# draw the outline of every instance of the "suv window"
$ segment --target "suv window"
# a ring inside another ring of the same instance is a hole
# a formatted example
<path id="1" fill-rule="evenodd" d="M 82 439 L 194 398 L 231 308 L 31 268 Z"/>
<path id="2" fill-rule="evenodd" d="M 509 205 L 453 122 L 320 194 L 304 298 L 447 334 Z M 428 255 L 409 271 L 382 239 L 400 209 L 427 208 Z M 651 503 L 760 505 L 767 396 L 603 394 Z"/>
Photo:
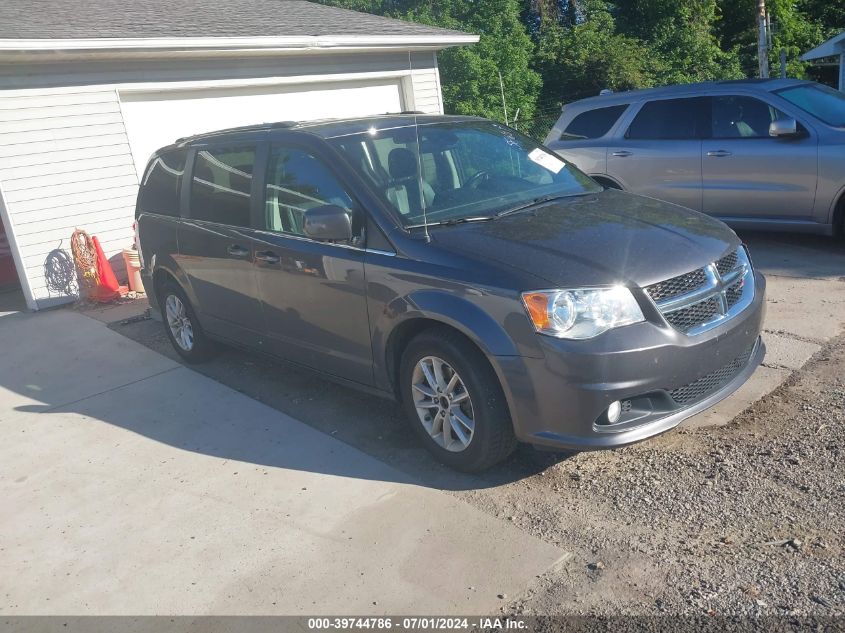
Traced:
<path id="1" fill-rule="evenodd" d="M 726 95 L 712 97 L 712 137 L 716 139 L 751 138 L 769 138 L 769 126 L 773 121 L 787 117 L 783 113 L 766 103 L 754 97 Z"/>
<path id="2" fill-rule="evenodd" d="M 590 110 L 577 115 L 569 124 L 560 136 L 560 140 L 578 140 L 599 138 L 607 134 L 625 110 L 629 107 L 629 103 Z"/>
<path id="3" fill-rule="evenodd" d="M 179 198 L 188 149 L 178 149 L 158 155 L 150 163 L 142 180 L 139 195 L 138 205 L 141 212 L 175 216 L 179 216 Z"/>
<path id="4" fill-rule="evenodd" d="M 649 102 L 642 106 L 629 128 L 625 138 L 644 140 L 672 140 L 699 139 L 705 137 L 710 125 L 707 98 L 696 97 L 692 98 L 661 100 Z"/>
<path id="5" fill-rule="evenodd" d="M 295 147 L 275 146 L 271 149 L 267 178 L 265 204 L 266 229 L 301 236 L 305 235 L 303 225 L 304 213 L 311 208 L 324 205 L 336 205 L 348 210 L 353 216 L 353 235 L 360 235 L 362 223 L 354 212 L 354 204 L 351 197 L 330 169 L 322 161 L 306 151 Z"/>
<path id="6" fill-rule="evenodd" d="M 196 154 L 191 185 L 191 199 L 190 206 L 192 218 L 241 227 L 250 227 L 250 195 L 255 158 L 255 147 L 250 147 L 199 149 Z"/>

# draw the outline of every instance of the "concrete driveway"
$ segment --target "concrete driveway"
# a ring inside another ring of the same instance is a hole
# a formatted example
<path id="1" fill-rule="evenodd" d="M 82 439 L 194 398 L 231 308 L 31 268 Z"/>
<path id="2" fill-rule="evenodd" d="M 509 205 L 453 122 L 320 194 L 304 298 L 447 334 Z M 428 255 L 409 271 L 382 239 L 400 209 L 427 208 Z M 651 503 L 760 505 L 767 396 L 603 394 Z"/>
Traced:
<path id="1" fill-rule="evenodd" d="M 0 495 L 3 500 L 0 533 L 0 614 L 426 614 L 495 613 L 507 595 L 521 594 L 530 581 L 566 557 L 566 552 L 444 493 L 421 486 L 404 473 L 124 337 L 95 320 L 69 309 L 36 314 L 6 314 L 0 318 L 0 433 Z"/>
<path id="2" fill-rule="evenodd" d="M 0 490 L 9 509 L 0 519 L 0 583 L 0 613 L 213 613 L 491 613 L 535 584 L 534 577 L 557 567 L 574 545 L 552 534 L 545 543 L 513 528 L 512 515 L 479 511 L 455 497 L 471 501 L 483 491 L 541 477 L 554 458 L 523 447 L 510 461 L 479 476 L 461 475 L 440 467 L 413 441 L 395 404 L 337 386 L 303 371 L 232 350 L 210 363 L 190 370 L 180 365 L 157 321 L 121 321 L 140 312 L 138 305 L 89 312 L 95 320 L 70 311 L 0 317 L 0 344 L 7 353 L 0 375 L 0 426 L 7 440 L 0 448 Z M 767 362 L 740 392 L 686 424 L 702 426 L 723 424 L 787 378 L 845 325 L 845 246 L 829 239 L 745 233 L 755 264 L 768 275 Z"/>

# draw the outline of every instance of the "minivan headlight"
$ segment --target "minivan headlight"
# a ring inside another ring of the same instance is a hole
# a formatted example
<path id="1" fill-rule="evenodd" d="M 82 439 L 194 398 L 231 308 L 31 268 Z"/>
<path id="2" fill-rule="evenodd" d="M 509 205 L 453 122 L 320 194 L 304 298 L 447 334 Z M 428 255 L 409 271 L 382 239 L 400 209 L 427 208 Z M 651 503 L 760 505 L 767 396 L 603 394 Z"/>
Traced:
<path id="1" fill-rule="evenodd" d="M 559 338 L 572 339 L 590 339 L 610 329 L 644 321 L 644 317 L 636 300 L 628 288 L 621 286 L 609 288 L 588 288 L 582 289 L 534 291 L 522 293 L 522 302 L 537 332 Z"/>

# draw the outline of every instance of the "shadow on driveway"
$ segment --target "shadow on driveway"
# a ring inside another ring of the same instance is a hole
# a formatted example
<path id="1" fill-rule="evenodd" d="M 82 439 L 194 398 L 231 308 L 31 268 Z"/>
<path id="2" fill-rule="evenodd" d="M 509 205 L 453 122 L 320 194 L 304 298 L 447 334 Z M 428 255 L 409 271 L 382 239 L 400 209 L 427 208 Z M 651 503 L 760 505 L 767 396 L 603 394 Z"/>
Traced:
<path id="1" fill-rule="evenodd" d="M 845 276 L 845 239 L 821 236 L 793 234 L 787 233 L 741 231 L 738 236 L 748 244 L 754 265 L 768 275 L 788 277 L 819 279 L 839 279 Z"/>
<path id="2" fill-rule="evenodd" d="M 74 430 L 60 413 L 73 413 L 113 425 L 179 449 L 252 464 L 322 473 L 335 476 L 411 483 L 436 489 L 461 490 L 492 487 L 518 480 L 545 469 L 565 456 L 539 452 L 523 446 L 511 460 L 480 475 L 464 475 L 440 466 L 419 446 L 395 403 L 336 385 L 309 372 L 231 349 L 224 349 L 217 359 L 192 371 L 179 365 L 159 322 L 147 321 L 111 326 L 128 339 L 69 309 L 35 314 L 16 314 L 0 317 L 0 344 L 5 356 L 0 372 L 0 424 L 15 412 L 55 414 L 56 433 L 74 435 Z M 229 390 L 211 387 L 201 374 L 240 392 L 250 398 L 233 398 Z M 372 455 L 374 460 L 325 440 L 323 433 Z M 163 354 L 156 354 L 128 340 L 132 338 Z M 279 415 L 254 401 L 291 416 L 294 420 Z"/>

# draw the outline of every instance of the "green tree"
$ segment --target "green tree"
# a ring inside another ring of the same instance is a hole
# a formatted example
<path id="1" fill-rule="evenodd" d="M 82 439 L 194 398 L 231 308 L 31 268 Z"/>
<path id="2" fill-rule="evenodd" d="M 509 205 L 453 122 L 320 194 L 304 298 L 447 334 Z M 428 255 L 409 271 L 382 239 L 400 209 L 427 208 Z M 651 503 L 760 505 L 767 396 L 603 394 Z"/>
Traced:
<path id="1" fill-rule="evenodd" d="M 520 0 L 437 0 L 319 0 L 324 3 L 476 34 L 480 36 L 480 42 L 472 46 L 450 48 L 440 52 L 438 58 L 446 111 L 450 113 L 478 115 L 504 121 L 504 114 L 499 77 L 501 73 L 507 107 L 511 119 L 518 109 L 522 120 L 534 116 L 541 85 L 540 75 L 531 68 L 534 52 L 534 44 L 522 19 Z"/>
<path id="2" fill-rule="evenodd" d="M 744 76 L 740 62 L 739 51 L 734 47 L 724 48 L 718 37 L 718 28 L 720 13 L 716 0 L 627 0 L 616 3 L 617 20 L 620 32 L 630 37 L 634 37 L 646 42 L 649 52 L 658 63 L 658 73 L 655 79 L 656 83 L 665 84 L 740 78 Z"/>
<path id="3" fill-rule="evenodd" d="M 543 76 L 543 103 L 568 102 L 589 96 L 594 96 L 604 89 L 618 91 L 653 85 L 656 68 L 646 46 L 638 40 L 616 32 L 615 20 L 606 2 L 583 2 L 576 8 L 574 3 L 566 5 L 564 12 L 556 16 L 545 16 L 539 28 L 536 66 Z"/>

